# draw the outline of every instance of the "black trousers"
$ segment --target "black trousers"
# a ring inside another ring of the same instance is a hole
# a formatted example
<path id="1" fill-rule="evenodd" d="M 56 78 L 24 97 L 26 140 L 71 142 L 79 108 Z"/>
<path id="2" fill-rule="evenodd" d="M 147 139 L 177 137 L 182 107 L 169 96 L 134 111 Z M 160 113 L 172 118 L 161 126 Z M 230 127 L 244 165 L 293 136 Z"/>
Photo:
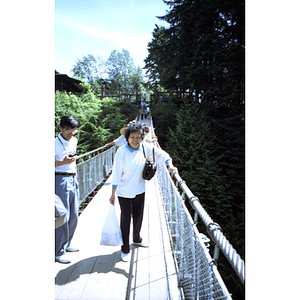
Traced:
<path id="1" fill-rule="evenodd" d="M 123 241 L 123 245 L 121 248 L 123 253 L 130 253 L 129 242 L 131 215 L 133 220 L 133 242 L 138 243 L 142 241 L 142 239 L 140 236 L 140 232 L 142 224 L 144 208 L 145 193 L 143 193 L 138 195 L 134 198 L 128 198 L 118 197 L 119 202 L 121 211 L 120 225 L 122 234 Z"/>

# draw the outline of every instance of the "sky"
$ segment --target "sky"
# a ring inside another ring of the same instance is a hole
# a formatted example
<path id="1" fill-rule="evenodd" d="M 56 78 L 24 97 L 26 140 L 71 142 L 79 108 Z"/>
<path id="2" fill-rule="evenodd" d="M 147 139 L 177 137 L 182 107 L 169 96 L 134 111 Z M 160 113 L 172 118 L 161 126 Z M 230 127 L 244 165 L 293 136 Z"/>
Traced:
<path id="1" fill-rule="evenodd" d="M 136 66 L 144 67 L 144 59 L 148 56 L 147 45 L 152 39 L 152 33 L 156 24 L 168 27 L 168 23 L 160 20 L 155 16 L 164 16 L 169 7 L 161 0 L 55 0 L 55 68 L 58 72 L 72 76 L 71 70 L 77 59 L 81 59 L 88 54 L 99 55 L 106 61 L 113 50 L 122 51 L 122 49 L 127 49 L 134 61 Z"/>

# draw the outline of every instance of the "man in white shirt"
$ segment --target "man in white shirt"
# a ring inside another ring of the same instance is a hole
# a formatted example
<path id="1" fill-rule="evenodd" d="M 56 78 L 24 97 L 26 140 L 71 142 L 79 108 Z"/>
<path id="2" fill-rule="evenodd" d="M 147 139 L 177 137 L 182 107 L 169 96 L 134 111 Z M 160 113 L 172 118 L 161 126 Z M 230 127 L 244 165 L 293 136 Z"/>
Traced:
<path id="1" fill-rule="evenodd" d="M 65 253 L 78 251 L 78 249 L 70 247 L 71 241 L 77 225 L 78 219 L 78 204 L 79 194 L 76 165 L 76 153 L 78 140 L 74 136 L 77 132 L 78 121 L 74 117 L 73 115 L 69 115 L 61 117 L 60 128 L 61 131 L 55 139 L 55 194 L 60 197 L 67 211 L 66 218 L 66 223 L 62 226 L 55 229 L 55 261 L 62 263 L 70 263 L 70 260 L 64 258 Z"/>

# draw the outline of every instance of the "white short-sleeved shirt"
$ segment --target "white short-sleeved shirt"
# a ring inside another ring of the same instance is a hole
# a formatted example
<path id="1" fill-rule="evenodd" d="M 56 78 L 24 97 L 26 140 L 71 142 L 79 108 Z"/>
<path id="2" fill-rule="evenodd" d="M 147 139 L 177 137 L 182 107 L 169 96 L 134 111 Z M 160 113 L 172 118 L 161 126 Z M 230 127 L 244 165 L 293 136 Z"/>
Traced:
<path id="1" fill-rule="evenodd" d="M 125 136 L 123 135 L 121 135 L 118 139 L 114 141 L 117 146 L 120 147 L 124 145 L 126 145 L 127 142 Z"/>
<path id="2" fill-rule="evenodd" d="M 60 132 L 59 134 L 55 139 L 55 161 L 62 161 L 64 157 L 68 154 L 76 152 L 78 140 L 77 138 L 73 136 L 70 140 L 70 141 L 65 140 L 62 136 Z M 76 161 L 72 162 L 74 163 L 62 165 L 55 168 L 55 172 L 60 172 L 75 173 L 76 171 Z"/>

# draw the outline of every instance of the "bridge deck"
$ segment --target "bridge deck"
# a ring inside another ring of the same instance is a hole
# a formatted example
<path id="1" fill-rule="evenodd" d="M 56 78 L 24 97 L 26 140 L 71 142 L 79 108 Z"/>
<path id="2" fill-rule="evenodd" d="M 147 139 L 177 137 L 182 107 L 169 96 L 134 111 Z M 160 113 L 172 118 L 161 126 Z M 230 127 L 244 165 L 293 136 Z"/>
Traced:
<path id="1" fill-rule="evenodd" d="M 70 299 L 83 300 L 88 299 L 127 300 L 134 299 L 138 300 L 155 299 L 181 299 L 181 295 L 177 285 L 177 278 L 171 251 L 169 238 L 158 188 L 156 175 L 152 180 L 146 183 L 146 193 L 144 219 L 141 231 L 142 238 L 149 244 L 149 248 L 139 248 L 131 245 L 131 261 L 123 262 L 120 257 L 121 252 L 120 246 L 112 247 L 100 245 L 101 230 L 110 206 L 109 201 L 111 190 L 110 177 L 79 217 L 79 222 L 74 237 L 72 246 L 80 248 L 79 252 L 66 254 L 72 263 L 67 265 L 55 263 L 55 299 Z M 120 210 L 119 205 L 116 200 L 116 207 L 118 218 Z"/>

